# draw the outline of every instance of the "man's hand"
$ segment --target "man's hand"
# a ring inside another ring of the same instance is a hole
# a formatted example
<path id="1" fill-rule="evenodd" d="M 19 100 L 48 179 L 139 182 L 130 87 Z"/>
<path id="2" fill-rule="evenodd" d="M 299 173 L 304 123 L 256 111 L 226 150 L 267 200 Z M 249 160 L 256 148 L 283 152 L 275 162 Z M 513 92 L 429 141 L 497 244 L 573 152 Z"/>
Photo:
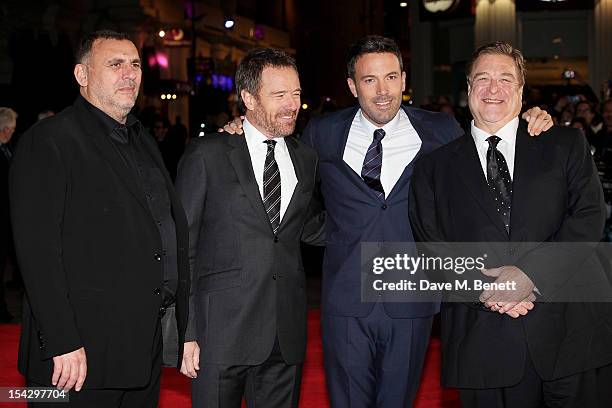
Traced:
<path id="1" fill-rule="evenodd" d="M 542 131 L 546 131 L 553 126 L 553 122 L 552 118 L 546 111 L 542 110 L 538 107 L 534 107 L 523 113 L 522 118 L 528 122 L 528 131 L 531 136 L 535 136 L 539 135 Z"/>
<path id="2" fill-rule="evenodd" d="M 505 290 L 498 289 L 496 290 L 485 290 L 480 296 L 480 301 L 484 303 L 487 307 L 492 307 L 496 303 L 503 304 L 497 311 L 502 314 L 511 310 L 517 305 L 533 294 L 534 284 L 528 276 L 521 270 L 515 266 L 501 266 L 503 267 L 481 270 L 487 276 L 496 277 L 495 284 L 507 283 Z"/>
<path id="3" fill-rule="evenodd" d="M 67 391 L 74 387 L 75 391 L 80 391 L 84 383 L 87 373 L 87 365 L 85 349 L 82 347 L 74 351 L 58 356 L 53 357 L 54 368 L 52 376 L 52 384 L 58 388 Z"/>
<path id="4" fill-rule="evenodd" d="M 531 293 L 529 296 L 520 302 L 519 302 L 511 309 L 506 312 L 505 313 L 514 318 L 517 318 L 525 315 L 535 307 L 534 303 L 533 303 L 536 299 L 535 294 Z M 506 307 L 507 303 L 505 302 L 487 302 L 484 304 L 493 311 L 497 311 L 501 313 L 500 311 Z"/>
<path id="5" fill-rule="evenodd" d="M 236 117 L 231 121 L 226 124 L 222 129 L 218 129 L 218 132 L 224 132 L 224 131 L 230 134 L 242 134 L 243 132 L 242 126 L 244 118 L 246 117 L 243 116 L 239 116 L 241 117 Z"/>
<path id="6" fill-rule="evenodd" d="M 200 368 L 199 364 L 200 354 L 200 349 L 196 341 L 189 342 L 185 342 L 184 345 L 183 357 L 180 372 L 186 376 L 190 378 L 197 378 L 197 372 Z"/>

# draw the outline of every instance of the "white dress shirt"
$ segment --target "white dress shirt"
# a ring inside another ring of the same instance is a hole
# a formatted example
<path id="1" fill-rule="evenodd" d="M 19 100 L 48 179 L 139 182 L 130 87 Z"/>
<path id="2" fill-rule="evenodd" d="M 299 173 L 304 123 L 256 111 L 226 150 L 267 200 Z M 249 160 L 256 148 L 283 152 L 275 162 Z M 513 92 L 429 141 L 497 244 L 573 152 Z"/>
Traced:
<path id="1" fill-rule="evenodd" d="M 519 118 L 517 117 L 509 122 L 494 135 L 498 136 L 501 139 L 496 147 L 503 155 L 507 164 L 511 179 L 513 180 L 513 174 L 515 157 L 516 135 L 519 123 Z M 489 143 L 486 139 L 493 135 L 480 129 L 475 126 L 474 121 L 471 121 L 471 133 L 476 146 L 483 171 L 486 180 L 487 173 L 486 169 L 487 161 L 487 151 L 489 147 Z"/>
<path id="2" fill-rule="evenodd" d="M 422 142 L 404 110 L 400 109 L 396 116 L 382 127 L 386 134 L 381 142 L 383 151 L 381 174 L 380 178 L 385 194 L 385 198 L 389 196 L 393 188 L 403 173 L 405 168 L 415 157 L 420 149 Z M 365 118 L 360 108 L 353 120 L 348 136 L 343 156 L 343 160 L 360 176 L 367 151 L 373 140 L 374 131 L 379 128 Z"/>
<path id="3" fill-rule="evenodd" d="M 279 168 L 281 183 L 280 219 L 281 221 L 290 201 L 297 184 L 297 179 L 292 161 L 284 138 L 273 138 L 276 142 L 274 151 L 275 159 Z M 263 134 L 245 118 L 243 125 L 244 133 L 256 181 L 263 201 L 263 177 L 266 154 L 267 154 L 267 144 L 264 142 L 269 139 Z"/>

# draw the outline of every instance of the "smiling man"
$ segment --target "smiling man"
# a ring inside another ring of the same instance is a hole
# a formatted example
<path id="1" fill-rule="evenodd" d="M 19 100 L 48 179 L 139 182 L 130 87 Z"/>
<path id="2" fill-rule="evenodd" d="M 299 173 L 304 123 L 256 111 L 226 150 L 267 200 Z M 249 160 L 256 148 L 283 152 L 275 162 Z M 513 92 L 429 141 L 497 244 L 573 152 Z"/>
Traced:
<path id="1" fill-rule="evenodd" d="M 482 303 L 447 303 L 442 308 L 442 386 L 460 388 L 462 407 L 485 408 L 539 407 L 602 407 L 610 405 L 597 398 L 609 398 L 609 384 L 602 387 L 597 368 L 608 366 L 612 359 L 609 346 L 612 341 L 612 317 L 609 304 L 546 302 L 565 284 L 569 292 L 588 284 L 611 291 L 604 273 L 587 275 L 586 271 L 601 269 L 592 252 L 583 250 L 579 242 L 598 242 L 602 233 L 605 214 L 602 190 L 586 139 L 574 128 L 555 127 L 535 139 L 529 136 L 526 122 L 519 120 L 522 93 L 525 82 L 525 64 L 521 52 L 506 42 L 496 42 L 483 46 L 474 52 L 467 70 L 469 108 L 474 118 L 470 130 L 464 136 L 420 159 L 415 166 L 410 197 L 410 218 L 416 237 L 421 241 L 435 242 L 494 243 L 505 250 L 488 250 L 485 274 L 501 282 L 516 282 L 510 297 L 501 290 L 486 290 L 480 296 Z M 559 249 L 562 242 L 572 242 L 572 251 Z M 534 307 L 529 300 L 537 299 Z"/>
<path id="2" fill-rule="evenodd" d="M 11 212 L 17 253 L 26 289 L 18 366 L 30 386 L 53 386 L 70 392 L 70 407 L 155 407 L 159 398 L 162 352 L 160 318 L 171 304 L 175 303 L 180 344 L 185 330 L 188 294 L 187 227 L 184 213 L 154 142 L 137 119 L 129 113 L 136 101 L 141 81 L 141 64 L 137 49 L 125 34 L 105 30 L 92 33 L 83 39 L 77 53 L 74 74 L 81 93 L 72 106 L 57 115 L 37 123 L 20 140 L 11 171 Z"/>
<path id="3" fill-rule="evenodd" d="M 281 408 L 297 408 L 306 343 L 306 305 L 305 278 L 300 253 L 300 242 L 322 244 L 322 221 L 319 217 L 319 202 L 314 195 L 317 169 L 317 156 L 314 150 L 292 137 L 300 105 L 301 88 L 295 61 L 284 52 L 268 48 L 251 50 L 239 64 L 236 75 L 236 90 L 246 115 L 244 126 L 245 138 L 220 133 L 191 141 L 179 166 L 176 186 L 185 206 L 189 225 L 189 252 L 193 289 L 191 294 L 189 322 L 181 371 L 194 380 L 192 384 L 192 402 L 194 407 L 219 408 L 239 408 L 244 395 L 248 407 Z"/>

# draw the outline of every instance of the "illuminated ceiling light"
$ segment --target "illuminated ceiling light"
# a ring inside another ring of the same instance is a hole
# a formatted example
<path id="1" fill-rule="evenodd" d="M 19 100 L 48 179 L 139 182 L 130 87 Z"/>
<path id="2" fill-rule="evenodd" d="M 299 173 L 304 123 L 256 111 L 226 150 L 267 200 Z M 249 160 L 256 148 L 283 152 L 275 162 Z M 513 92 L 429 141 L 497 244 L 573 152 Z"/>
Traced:
<path id="1" fill-rule="evenodd" d="M 234 27 L 235 23 L 236 22 L 232 19 L 234 18 L 225 18 L 224 27 L 227 29 L 231 29 Z"/>
<path id="2" fill-rule="evenodd" d="M 160 30 L 158 34 L 160 38 L 164 38 L 166 34 L 164 30 Z"/>
<path id="3" fill-rule="evenodd" d="M 404 8 L 408 6 L 408 3 L 406 2 L 400 2 L 399 5 L 400 7 Z"/>
<path id="4" fill-rule="evenodd" d="M 200 132 L 199 133 L 199 137 L 201 137 L 205 135 L 206 134 L 202 131 Z"/>
<path id="5" fill-rule="evenodd" d="M 173 94 L 172 97 L 173 100 L 176 100 L 177 99 L 177 95 L 175 94 Z"/>
<path id="6" fill-rule="evenodd" d="M 200 127 L 203 128 L 205 128 L 205 124 L 203 123 L 201 123 Z"/>
<path id="7" fill-rule="evenodd" d="M 308 104 L 304 103 L 303 105 L 302 103 L 302 109 L 306 110 L 307 108 L 308 110 Z"/>
<path id="8" fill-rule="evenodd" d="M 171 94 L 166 94 L 166 98 L 169 99 L 171 99 L 172 94 L 171 96 Z"/>
<path id="9" fill-rule="evenodd" d="M 161 97 L 162 100 L 165 100 L 166 99 L 166 95 L 164 94 L 162 94 Z"/>

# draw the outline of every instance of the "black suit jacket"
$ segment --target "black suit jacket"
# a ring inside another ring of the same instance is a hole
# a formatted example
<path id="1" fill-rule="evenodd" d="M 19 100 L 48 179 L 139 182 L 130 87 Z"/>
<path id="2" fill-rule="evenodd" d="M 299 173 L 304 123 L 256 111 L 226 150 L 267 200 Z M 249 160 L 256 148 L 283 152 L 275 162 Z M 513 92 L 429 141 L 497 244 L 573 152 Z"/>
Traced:
<path id="1" fill-rule="evenodd" d="M 601 187 L 586 139 L 572 129 L 556 127 L 538 137 L 528 136 L 525 122 L 521 122 L 517 132 L 510 234 L 506 232 L 501 218 L 498 214 L 481 166 L 472 136 L 468 134 L 422 158 L 416 165 L 412 181 L 410 216 L 415 234 L 420 241 L 507 243 L 506 250 L 489 260 L 488 266 L 517 265 L 528 275 L 545 297 L 557 292 L 561 286 L 579 281 L 582 267 L 601 271 L 600 285 L 608 284 L 594 254 L 581 248 L 561 254 L 551 250 L 551 245 L 533 246 L 524 243 L 561 242 L 598 242 L 603 228 L 605 212 Z M 515 319 L 463 303 L 446 303 L 442 309 L 442 381 L 444 385 L 473 388 L 505 387 L 516 384 L 522 377 L 527 352 L 540 376 L 545 379 L 558 378 L 612 362 L 612 320 L 609 304 L 561 303 L 537 303 L 527 316 Z"/>
<path id="2" fill-rule="evenodd" d="M 305 279 L 300 252 L 300 240 L 312 243 L 320 243 L 322 238 L 322 218 L 312 216 L 319 213 L 319 200 L 313 197 L 317 175 L 317 156 L 313 149 L 291 137 L 285 138 L 298 181 L 276 235 L 273 232 L 263 204 L 253 170 L 245 137 L 234 135 L 217 134 L 194 140 L 188 146 L 179 166 L 176 186 L 186 210 L 190 232 L 190 245 L 189 254 L 192 278 L 191 312 L 187 340 L 197 340 L 201 350 L 201 362 L 232 365 L 260 365 L 269 355 L 277 334 L 283 358 L 290 364 L 303 361 L 306 342 L 306 304 Z"/>
<path id="3" fill-rule="evenodd" d="M 19 359 L 19 370 L 30 379 L 43 384 L 50 384 L 53 363 L 51 357 L 85 347 L 88 369 L 85 388 L 132 388 L 146 385 L 150 380 L 154 337 L 159 317 L 163 279 L 160 235 L 135 176 L 123 161 L 97 118 L 87 107 L 84 99 L 78 98 L 74 105 L 55 116 L 36 124 L 21 138 L 11 169 L 11 211 L 16 249 L 26 289 Z M 164 175 L 176 226 L 179 277 L 176 308 L 181 346 L 187 320 L 188 280 L 187 242 L 188 234 L 185 216 L 153 140 L 141 129 L 139 136 Z"/>
<path id="4" fill-rule="evenodd" d="M 8 184 L 10 162 L 9 160 L 2 151 L 0 151 L 0 255 L 4 251 L 7 251 L 10 240 L 10 228 Z M 0 256 L 0 263 L 4 260 L 1 255 Z M 0 268 L 4 266 L 0 264 Z"/>

